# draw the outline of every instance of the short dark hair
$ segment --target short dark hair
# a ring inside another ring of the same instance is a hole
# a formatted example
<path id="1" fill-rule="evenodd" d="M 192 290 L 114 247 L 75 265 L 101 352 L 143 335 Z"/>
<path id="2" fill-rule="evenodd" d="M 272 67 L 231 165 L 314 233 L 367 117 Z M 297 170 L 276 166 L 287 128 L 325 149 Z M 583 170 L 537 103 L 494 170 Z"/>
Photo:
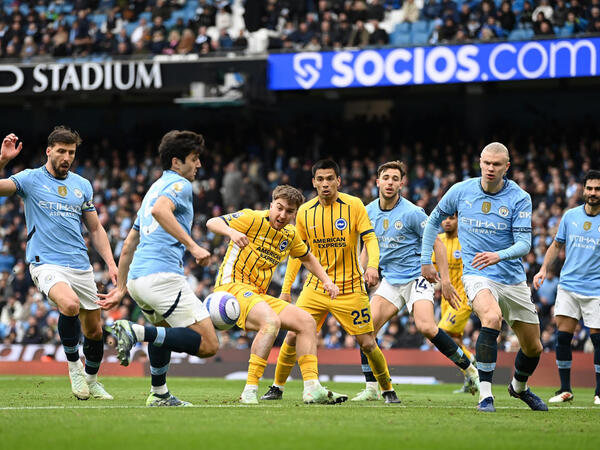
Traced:
<path id="1" fill-rule="evenodd" d="M 161 140 L 158 151 L 163 169 L 168 171 L 172 166 L 172 158 L 175 157 L 184 162 L 187 156 L 192 153 L 204 154 L 205 149 L 205 142 L 203 136 L 194 132 L 185 130 L 172 130 L 165 134 Z"/>
<path id="2" fill-rule="evenodd" d="M 390 161 L 382 164 L 378 167 L 377 172 L 377 177 L 379 178 L 384 171 L 391 169 L 395 169 L 400 171 L 401 177 L 403 179 L 406 174 L 406 172 L 404 164 L 400 161 L 398 160 L 394 160 L 396 161 Z"/>
<path id="3" fill-rule="evenodd" d="M 593 180 L 600 179 L 600 171 L 598 170 L 589 170 L 586 175 L 583 181 L 584 188 L 588 180 Z"/>
<path id="4" fill-rule="evenodd" d="M 296 205 L 296 208 L 298 208 L 304 203 L 305 199 L 302 193 L 297 189 L 291 186 L 287 185 L 278 185 L 273 191 L 272 196 L 272 200 L 274 201 L 280 198 L 285 200 Z"/>
<path id="5" fill-rule="evenodd" d="M 333 169 L 337 177 L 341 176 L 340 175 L 340 168 L 338 164 L 334 161 L 331 159 L 324 159 L 316 162 L 312 167 L 312 177 L 314 178 L 318 169 Z"/>
<path id="6" fill-rule="evenodd" d="M 60 125 L 55 127 L 48 137 L 47 141 L 48 147 L 52 147 L 58 143 L 71 144 L 76 144 L 77 147 L 83 142 L 80 136 L 77 131 L 71 129 L 63 125 Z"/>

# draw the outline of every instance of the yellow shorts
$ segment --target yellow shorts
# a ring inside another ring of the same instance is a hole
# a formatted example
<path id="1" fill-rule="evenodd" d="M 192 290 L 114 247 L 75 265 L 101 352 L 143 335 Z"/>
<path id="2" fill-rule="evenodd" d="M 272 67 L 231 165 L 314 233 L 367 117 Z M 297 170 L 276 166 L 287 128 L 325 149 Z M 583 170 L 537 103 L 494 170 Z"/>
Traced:
<path id="1" fill-rule="evenodd" d="M 296 306 L 308 312 L 313 317 L 317 324 L 319 331 L 327 317 L 327 313 L 331 313 L 341 325 L 348 334 L 355 335 L 365 334 L 374 331 L 370 307 L 370 303 L 367 294 L 359 292 L 360 293 L 341 294 L 332 300 L 327 293 L 317 292 L 310 288 L 305 287 L 302 291 L 296 303 Z"/>
<path id="2" fill-rule="evenodd" d="M 259 293 L 255 287 L 249 285 L 238 283 L 230 283 L 215 287 L 214 291 L 225 291 L 235 296 L 240 305 L 240 315 L 236 325 L 245 330 L 245 326 L 247 317 L 252 308 L 258 303 L 262 301 L 266 302 L 278 315 L 289 303 L 285 301 L 266 294 Z"/>
<path id="3" fill-rule="evenodd" d="M 465 327 L 471 315 L 472 309 L 468 306 L 468 302 L 466 300 L 461 303 L 461 307 L 457 310 L 453 309 L 446 300 L 442 300 L 441 305 L 441 318 L 437 326 L 452 335 L 462 335 Z"/>

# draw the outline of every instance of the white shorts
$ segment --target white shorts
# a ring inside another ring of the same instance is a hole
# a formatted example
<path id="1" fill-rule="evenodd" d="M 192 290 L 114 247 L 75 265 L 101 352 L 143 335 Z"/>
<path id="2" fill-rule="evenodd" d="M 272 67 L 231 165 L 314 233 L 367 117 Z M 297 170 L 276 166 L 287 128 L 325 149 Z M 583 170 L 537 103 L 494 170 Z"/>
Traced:
<path id="1" fill-rule="evenodd" d="M 428 282 L 425 278 L 420 277 L 415 280 L 408 283 L 393 285 L 384 278 L 381 282 L 374 295 L 378 295 L 384 298 L 397 307 L 399 312 L 405 304 L 410 314 L 412 313 L 414 303 L 419 300 L 426 300 L 434 302 L 434 289 L 432 284 Z"/>
<path id="2" fill-rule="evenodd" d="M 557 290 L 556 300 L 554 310 L 554 317 L 560 315 L 570 317 L 579 320 L 583 318 L 584 325 L 590 328 L 600 329 L 600 297 L 585 296 L 566 290 L 559 286 Z"/>
<path id="3" fill-rule="evenodd" d="M 209 317 L 209 313 L 201 300 L 197 298 L 187 282 L 184 276 L 173 273 L 156 273 L 128 281 L 127 287 L 130 294 L 140 307 L 146 317 L 151 323 L 156 324 L 164 320 L 172 327 L 187 327 Z"/>
<path id="4" fill-rule="evenodd" d="M 465 275 L 462 279 L 465 290 L 471 307 L 473 301 L 480 290 L 489 289 L 500 307 L 504 319 L 511 326 L 516 321 L 535 324 L 539 324 L 539 318 L 535 307 L 531 298 L 531 292 L 525 281 L 512 285 L 499 283 L 481 276 L 471 275 Z"/>
<path id="5" fill-rule="evenodd" d="M 30 272 L 32 279 L 39 290 L 45 294 L 52 305 L 57 306 L 49 297 L 49 291 L 56 283 L 63 282 L 71 287 L 79 299 L 80 308 L 86 310 L 95 310 L 100 308 L 96 302 L 97 298 L 97 287 L 94 278 L 93 272 L 91 268 L 87 270 L 74 269 L 62 266 L 49 264 L 43 264 L 38 266 L 30 265 Z"/>

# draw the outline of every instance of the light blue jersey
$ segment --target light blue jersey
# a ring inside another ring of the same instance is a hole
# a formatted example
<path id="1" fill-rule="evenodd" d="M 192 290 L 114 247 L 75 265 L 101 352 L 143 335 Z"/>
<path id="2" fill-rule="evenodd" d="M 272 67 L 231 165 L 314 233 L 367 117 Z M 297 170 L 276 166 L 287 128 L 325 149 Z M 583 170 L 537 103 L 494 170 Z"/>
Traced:
<path id="1" fill-rule="evenodd" d="M 43 165 L 36 169 L 27 169 L 8 178 L 15 183 L 18 195 L 23 198 L 25 207 L 25 217 L 28 230 L 26 257 L 28 263 L 35 265 L 52 264 L 75 269 L 86 270 L 90 269 L 88 250 L 82 235 L 82 214 L 86 211 L 95 211 L 92 187 L 88 180 L 70 171 L 64 179 L 54 178 Z"/>
<path id="2" fill-rule="evenodd" d="M 525 271 L 520 258 L 529 252 L 531 244 L 531 221 L 532 205 L 530 196 L 513 181 L 505 180 L 502 189 L 494 194 L 486 193 L 481 186 L 481 178 L 474 178 L 456 184 L 449 189 L 431 215 L 424 234 L 421 264 L 430 264 L 433 243 L 444 218 L 458 212 L 458 234 L 462 249 L 464 265 L 464 275 L 480 275 L 502 284 L 518 284 L 526 279 Z M 497 252 L 501 261 L 482 270 L 473 268 L 471 262 L 478 252 Z"/>
<path id="3" fill-rule="evenodd" d="M 391 284 L 404 284 L 412 281 L 419 277 L 421 272 L 420 265 L 420 256 L 423 231 L 427 220 L 427 216 L 423 209 L 415 205 L 408 200 L 401 197 L 391 210 L 381 210 L 378 198 L 366 207 L 368 215 L 378 240 L 380 252 L 380 266 L 383 277 Z"/>
<path id="4" fill-rule="evenodd" d="M 566 290 L 585 296 L 600 296 L 600 215 L 593 216 L 587 215 L 583 205 L 569 210 L 563 215 L 555 240 L 566 245 L 566 258 L 560 274 L 559 286 Z"/>
<path id="5" fill-rule="evenodd" d="M 159 197 L 164 196 L 170 199 L 176 207 L 173 213 L 178 223 L 190 234 L 193 220 L 193 208 L 192 185 L 188 180 L 171 170 L 165 170 L 162 175 L 150 188 L 145 196 L 133 226 L 140 234 L 140 241 L 135 252 L 130 268 L 128 278 L 134 279 L 156 273 L 175 273 L 183 275 L 183 256 L 186 248 L 175 238 L 161 227 L 151 213 L 152 208 Z"/>

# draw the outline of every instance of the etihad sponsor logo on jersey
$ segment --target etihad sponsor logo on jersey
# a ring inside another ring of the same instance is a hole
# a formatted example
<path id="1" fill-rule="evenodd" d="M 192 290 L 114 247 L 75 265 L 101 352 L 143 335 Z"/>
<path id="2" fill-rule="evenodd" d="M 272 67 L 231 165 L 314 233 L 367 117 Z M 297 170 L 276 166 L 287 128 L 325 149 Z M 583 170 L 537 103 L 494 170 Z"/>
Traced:
<path id="1" fill-rule="evenodd" d="M 574 243 L 575 245 L 579 244 L 588 245 L 593 245 L 600 246 L 600 238 L 593 238 L 588 236 L 574 235 L 570 235 L 569 237 L 570 241 Z M 600 228 L 599 226 L 599 230 L 600 232 Z"/>
<path id="2" fill-rule="evenodd" d="M 376 236 L 380 247 L 385 248 L 395 248 L 399 247 L 402 242 L 406 239 L 404 235 L 398 235 L 394 236 Z"/>
<path id="3" fill-rule="evenodd" d="M 473 218 L 466 217 L 462 216 L 460 219 L 461 223 L 471 228 L 469 231 L 480 233 L 494 233 L 498 231 L 503 231 L 508 229 L 508 224 L 501 222 L 495 222 L 488 220 L 484 220 Z"/>
<path id="4" fill-rule="evenodd" d="M 46 201 L 41 200 L 37 202 L 40 208 L 55 212 L 61 212 L 74 213 L 81 214 L 81 206 L 62 203 L 58 202 Z"/>

